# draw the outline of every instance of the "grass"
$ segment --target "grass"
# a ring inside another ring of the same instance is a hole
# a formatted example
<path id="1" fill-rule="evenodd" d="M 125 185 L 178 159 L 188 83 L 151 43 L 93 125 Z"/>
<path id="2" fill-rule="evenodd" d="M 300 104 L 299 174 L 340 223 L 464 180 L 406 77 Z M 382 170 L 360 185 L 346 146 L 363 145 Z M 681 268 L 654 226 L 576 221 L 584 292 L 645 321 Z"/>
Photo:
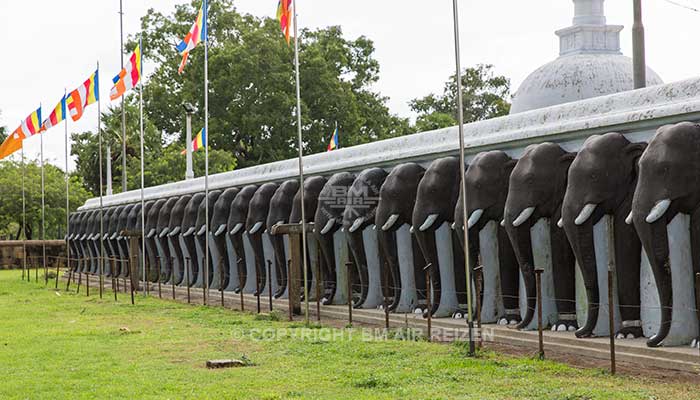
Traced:
<path id="1" fill-rule="evenodd" d="M 297 398 L 366 399 L 435 399 L 446 398 L 479 399 L 697 399 L 698 387 L 626 377 L 612 377 L 602 370 L 581 370 L 552 362 L 483 352 L 476 358 L 465 358 L 463 346 L 433 344 L 421 341 L 364 341 L 358 330 L 340 330 L 280 321 L 279 315 L 266 318 L 219 308 L 208 308 L 139 297 L 134 307 L 123 294 L 117 304 L 108 294 L 101 301 L 95 294 L 90 297 L 45 288 L 43 284 L 21 282 L 19 271 L 0 271 L 0 398 L 60 398 L 81 399 L 104 398 L 155 398 L 278 399 Z M 247 367 L 221 370 L 205 369 L 206 359 L 237 358 L 251 364 Z"/>

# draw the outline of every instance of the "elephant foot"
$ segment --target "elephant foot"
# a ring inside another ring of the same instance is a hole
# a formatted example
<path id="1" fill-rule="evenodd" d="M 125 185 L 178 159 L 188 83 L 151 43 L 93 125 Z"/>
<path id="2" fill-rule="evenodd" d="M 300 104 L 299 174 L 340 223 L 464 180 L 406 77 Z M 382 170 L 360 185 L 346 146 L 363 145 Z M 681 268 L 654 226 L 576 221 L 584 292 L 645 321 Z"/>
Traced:
<path id="1" fill-rule="evenodd" d="M 643 332 L 640 320 L 636 320 L 632 321 L 622 321 L 622 328 L 616 333 L 616 338 L 621 339 L 631 339 L 638 338 L 643 336 Z"/>
<path id="2" fill-rule="evenodd" d="M 522 319 L 520 313 L 520 309 L 515 309 L 511 310 L 507 310 L 505 315 L 498 319 L 497 324 L 502 326 L 511 325 L 516 325 L 521 322 Z"/>
<path id="3" fill-rule="evenodd" d="M 691 348 L 695 349 L 696 348 L 700 349 L 700 337 L 696 338 L 691 342 Z"/>
<path id="4" fill-rule="evenodd" d="M 468 310 L 460 308 L 459 307 L 452 315 L 452 319 L 464 319 L 468 317 Z"/>
<path id="5" fill-rule="evenodd" d="M 575 314 L 560 314 L 557 322 L 552 326 L 551 331 L 558 331 L 562 332 L 567 331 L 575 331 L 578 327 Z"/>

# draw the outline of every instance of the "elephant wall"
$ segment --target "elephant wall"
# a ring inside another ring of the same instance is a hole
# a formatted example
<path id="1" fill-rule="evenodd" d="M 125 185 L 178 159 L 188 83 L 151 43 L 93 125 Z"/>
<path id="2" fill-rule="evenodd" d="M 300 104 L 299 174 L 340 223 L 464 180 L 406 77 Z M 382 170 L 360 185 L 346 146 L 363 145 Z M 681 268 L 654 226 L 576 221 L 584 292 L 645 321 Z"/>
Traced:
<path id="1" fill-rule="evenodd" d="M 219 191 L 210 208 L 218 209 L 217 221 L 210 221 L 210 252 L 217 265 L 203 265 L 202 224 L 196 212 L 204 197 L 202 178 L 145 189 L 144 195 L 151 208 L 147 208 L 146 262 L 164 259 L 161 281 L 187 285 L 183 275 L 190 275 L 190 284 L 206 285 L 202 279 L 205 268 L 215 284 L 228 290 L 255 293 L 267 285 L 267 266 L 270 261 L 275 295 L 283 297 L 289 242 L 268 234 L 275 221 L 295 222 L 293 206 L 298 189 L 316 200 L 305 213 L 308 222 L 316 222 L 316 232 L 310 236 L 310 286 L 321 285 L 324 304 L 347 302 L 345 262 L 354 262 L 353 299 L 357 307 L 375 308 L 383 302 L 383 293 L 390 298 L 392 312 L 432 312 L 435 316 L 464 317 L 467 305 L 467 285 L 474 290 L 474 281 L 467 283 L 464 268 L 464 228 L 458 209 L 459 183 L 456 128 L 447 128 L 304 157 L 306 179 L 317 179 L 316 187 L 298 188 L 296 160 L 288 160 L 210 176 L 210 191 Z M 616 211 L 631 206 L 634 184 L 627 197 L 600 200 L 600 205 L 567 209 L 566 193 L 595 191 L 596 185 L 569 176 L 569 172 L 596 176 L 582 160 L 597 154 L 595 149 L 585 152 L 588 137 L 617 131 L 630 144 L 650 141 L 660 126 L 687 120 L 700 120 L 699 80 L 689 80 L 465 125 L 468 172 L 493 184 L 467 180 L 467 201 L 483 192 L 494 198 L 469 210 L 468 227 L 470 268 L 481 266 L 485 286 L 482 301 L 485 321 L 517 325 L 525 330 L 533 327 L 532 269 L 545 266 L 545 322 L 560 330 L 575 330 L 578 337 L 607 334 L 602 276 L 612 247 L 632 263 L 615 259 L 625 274 L 617 276 L 618 311 L 623 317 L 615 329 L 622 337 L 655 336 L 667 322 L 672 328 L 648 344 L 681 345 L 697 339 L 697 319 L 675 317 L 682 305 L 692 311 L 692 264 L 673 261 L 694 249 L 673 247 L 669 269 L 675 278 L 667 289 L 655 260 L 647 261 L 640 248 L 621 246 L 632 239 L 639 241 L 634 228 L 643 222 Z M 95 199 L 91 199 L 71 217 L 70 249 L 84 259 L 76 268 L 95 272 L 100 231 Z M 141 213 L 139 190 L 103 198 L 109 214 L 107 254 L 118 259 L 128 252 L 128 242 L 118 234 Z M 618 154 L 629 155 L 633 167 L 641 155 L 639 147 L 623 145 Z M 483 163 L 478 156 L 497 149 L 503 165 Z M 151 209 L 163 198 L 172 209 L 169 220 Z M 694 248 L 691 222 L 686 230 L 673 231 Z M 362 208 L 337 209 L 339 198 L 360 202 Z M 404 208 L 388 206 L 404 186 L 410 195 L 400 194 Z M 422 268 L 432 263 L 430 286 L 426 287 Z M 428 289 L 435 299 L 432 311 L 424 308 Z M 323 193 L 328 186 L 345 188 L 345 192 Z M 129 272 L 118 266 L 108 272 L 123 276 Z M 480 172 L 497 169 L 501 176 L 496 177 Z M 229 195 L 221 205 L 216 200 L 228 191 Z M 690 276 L 679 281 L 677 269 Z M 556 171 L 551 177 L 538 171 Z M 605 233 L 611 224 L 616 234 Z M 488 191 L 499 184 L 500 192 Z M 402 177 L 399 169 L 411 170 Z M 383 292 L 384 282 L 391 290 Z"/>

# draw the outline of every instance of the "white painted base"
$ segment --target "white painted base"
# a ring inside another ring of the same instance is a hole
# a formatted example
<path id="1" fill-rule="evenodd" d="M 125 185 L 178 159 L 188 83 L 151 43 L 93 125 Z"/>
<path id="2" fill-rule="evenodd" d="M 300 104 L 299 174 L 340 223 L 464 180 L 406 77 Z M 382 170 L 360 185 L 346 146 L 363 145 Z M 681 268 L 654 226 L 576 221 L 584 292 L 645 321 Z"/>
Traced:
<path id="1" fill-rule="evenodd" d="M 698 321 L 694 310 L 695 306 L 694 282 L 690 242 L 690 217 L 686 214 L 678 214 L 667 227 L 669 243 L 669 255 L 672 275 L 673 301 L 672 322 L 669 334 L 663 342 L 663 346 L 677 346 L 690 344 L 696 337 L 698 333 Z M 644 335 L 649 337 L 658 332 L 660 321 L 659 299 L 655 281 L 647 256 L 643 250 L 642 254 L 641 285 L 641 316 Z"/>
<path id="2" fill-rule="evenodd" d="M 440 274 L 441 292 L 440 299 L 440 303 L 437 310 L 433 315 L 435 317 L 451 317 L 455 311 L 459 308 L 459 304 L 456 291 L 454 258 L 452 236 L 451 228 L 446 221 L 435 231 L 435 237 Z"/>
<path id="3" fill-rule="evenodd" d="M 370 225 L 362 231 L 365 254 L 367 262 L 368 276 L 368 290 L 367 297 L 361 307 L 364 309 L 374 309 L 382 305 L 384 301 L 381 286 L 381 273 L 378 243 L 375 225 Z"/>
<path id="4" fill-rule="evenodd" d="M 336 285 L 336 291 L 332 303 L 337 305 L 348 304 L 348 293 L 347 288 L 348 278 L 346 264 L 349 259 L 349 253 L 344 231 L 338 230 L 333 235 L 333 239 L 335 259 Z"/>
<path id="5" fill-rule="evenodd" d="M 547 327 L 557 322 L 558 316 L 555 300 L 552 260 L 551 253 L 550 222 L 549 218 L 542 218 L 535 223 L 531 229 L 531 240 L 533 252 L 533 256 L 535 268 L 540 268 L 544 270 L 541 277 L 542 305 L 543 327 Z M 527 310 L 527 297 L 524 283 L 521 272 L 519 294 L 520 292 L 520 301 L 521 317 L 524 317 Z M 528 330 L 536 330 L 538 325 L 537 308 L 535 308 L 534 316 L 531 322 L 523 329 Z"/>
<path id="6" fill-rule="evenodd" d="M 482 323 L 492 323 L 497 322 L 498 318 L 505 315 L 505 309 L 503 302 L 501 287 L 498 235 L 499 224 L 495 221 L 489 221 L 479 233 L 479 250 L 481 257 L 483 284 L 483 301 L 481 307 L 481 319 Z"/>
<path id="7" fill-rule="evenodd" d="M 405 313 L 412 312 L 417 305 L 418 301 L 415 278 L 415 270 L 413 249 L 412 242 L 412 236 L 410 232 L 410 225 L 404 223 L 396 232 L 396 240 L 399 268 L 401 287 L 399 301 L 395 312 L 400 313 Z"/>

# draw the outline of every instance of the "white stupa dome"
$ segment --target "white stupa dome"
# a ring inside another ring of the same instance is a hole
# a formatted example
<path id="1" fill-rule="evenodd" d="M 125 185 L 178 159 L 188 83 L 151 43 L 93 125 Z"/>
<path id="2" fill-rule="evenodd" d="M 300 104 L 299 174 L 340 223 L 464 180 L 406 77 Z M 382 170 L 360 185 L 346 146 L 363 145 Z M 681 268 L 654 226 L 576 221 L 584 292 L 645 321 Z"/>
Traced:
<path id="1" fill-rule="evenodd" d="M 530 74 L 523 82 L 514 95 L 510 113 L 512 114 L 624 91 L 632 90 L 634 86 L 632 59 L 621 54 L 619 34 L 623 27 L 618 25 L 606 25 L 603 6 L 604 0 L 573 0 L 575 5 L 574 25 L 556 32 L 560 39 L 560 56 L 555 60 L 542 66 Z M 651 68 L 646 69 L 647 86 L 662 84 L 662 80 Z"/>

